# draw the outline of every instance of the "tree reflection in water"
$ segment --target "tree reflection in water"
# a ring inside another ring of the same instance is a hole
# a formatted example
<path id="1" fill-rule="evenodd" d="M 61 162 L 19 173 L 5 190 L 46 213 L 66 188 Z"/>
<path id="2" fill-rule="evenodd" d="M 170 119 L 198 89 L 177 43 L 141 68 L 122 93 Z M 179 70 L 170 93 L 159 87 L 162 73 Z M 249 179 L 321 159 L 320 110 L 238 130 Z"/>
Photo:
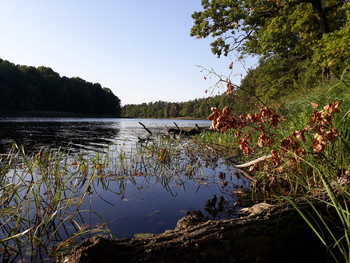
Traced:
<path id="1" fill-rule="evenodd" d="M 174 229 L 177 221 L 189 211 L 200 210 L 213 219 L 235 217 L 235 197 L 232 193 L 238 187 L 248 187 L 247 181 L 237 179 L 234 169 L 201 148 L 197 148 L 189 141 L 176 141 L 160 138 L 143 145 L 135 143 L 138 137 L 144 137 L 145 131 L 129 121 L 116 123 L 112 121 L 98 122 L 92 124 L 76 121 L 69 124 L 52 122 L 46 125 L 42 122 L 33 122 L 29 124 L 3 124 L 0 129 L 2 146 L 12 140 L 23 141 L 25 146 L 31 147 L 30 151 L 17 155 L 17 162 L 13 159 L 7 164 L 3 158 L 1 165 L 2 191 L 7 191 L 7 195 L 2 195 L 0 213 L 3 213 L 1 240 L 14 234 L 13 229 L 20 233 L 38 234 L 41 230 L 40 241 L 30 242 L 25 234 L 16 242 L 15 238 L 8 242 L 2 242 L 3 245 L 21 246 L 34 245 L 30 253 L 36 261 L 41 262 L 37 256 L 40 250 L 45 250 L 47 255 L 53 251 L 68 247 L 97 231 L 110 233 L 118 238 L 131 237 L 138 233 L 161 233 L 168 229 Z M 74 145 L 65 152 L 57 149 L 59 145 L 65 146 Z M 17 222 L 5 219 L 13 217 L 11 210 L 16 211 Z M 154 124 L 154 128 L 159 129 L 159 124 Z M 7 154 L 5 158 L 16 158 Z M 26 212 L 22 216 L 19 211 Z M 35 191 L 35 196 L 29 196 Z M 30 249 L 26 247 L 23 251 Z"/>

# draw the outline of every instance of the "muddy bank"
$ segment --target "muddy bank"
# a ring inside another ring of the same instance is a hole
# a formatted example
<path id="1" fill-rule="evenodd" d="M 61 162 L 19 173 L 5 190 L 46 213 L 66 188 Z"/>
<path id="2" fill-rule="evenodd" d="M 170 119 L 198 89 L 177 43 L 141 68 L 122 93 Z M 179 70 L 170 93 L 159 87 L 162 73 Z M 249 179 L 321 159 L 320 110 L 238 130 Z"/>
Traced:
<path id="1" fill-rule="evenodd" d="M 73 249 L 66 262 L 86 263 L 91 262 L 107 263 L 112 262 L 236 262 L 244 263 L 259 262 L 328 262 L 326 250 L 313 232 L 291 205 L 287 203 L 282 205 L 266 206 L 256 209 L 246 210 L 246 215 L 236 219 L 215 221 L 207 220 L 200 215 L 194 213 L 179 220 L 176 229 L 144 239 L 124 239 L 113 241 L 100 237 L 96 237 L 85 240 Z M 313 202 L 316 207 L 325 214 L 332 216 L 323 202 Z M 298 204 L 303 210 L 311 208 L 307 202 L 302 201 Z"/>

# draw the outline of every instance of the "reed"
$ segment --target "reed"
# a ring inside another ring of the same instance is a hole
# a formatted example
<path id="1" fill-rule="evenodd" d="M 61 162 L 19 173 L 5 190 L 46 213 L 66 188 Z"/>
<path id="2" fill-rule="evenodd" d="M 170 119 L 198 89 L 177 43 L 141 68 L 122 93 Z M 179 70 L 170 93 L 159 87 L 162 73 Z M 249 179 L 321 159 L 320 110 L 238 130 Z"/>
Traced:
<path id="1" fill-rule="evenodd" d="M 314 205 L 309 201 L 310 212 L 305 212 L 298 207 L 292 198 L 286 198 L 297 210 L 327 249 L 334 262 L 350 262 L 350 212 L 349 208 L 350 200 L 349 176 L 350 172 L 350 166 L 349 162 L 350 156 L 350 106 L 349 93 L 344 90 L 346 84 L 332 86 L 327 97 L 341 99 L 343 105 L 341 113 L 333 120 L 333 124 L 337 129 L 339 137 L 333 144 L 328 147 L 322 156 L 313 156 L 313 158 L 303 159 L 302 162 L 308 169 L 313 171 L 313 177 L 317 178 L 318 186 L 316 190 L 314 184 L 308 186 L 310 192 L 322 192 L 326 194 L 326 198 L 319 199 L 319 202 L 323 202 L 332 212 L 331 218 L 327 218 L 323 211 L 318 211 Z"/>
<path id="2" fill-rule="evenodd" d="M 139 144 L 136 148 L 128 149 L 123 147 L 115 149 L 110 148 L 102 152 L 90 154 L 71 154 L 68 149 L 59 149 L 47 151 L 43 149 L 35 153 L 26 152 L 24 148 L 14 145 L 9 153 L 0 157 L 0 243 L 3 261 L 16 259 L 27 260 L 31 262 L 43 262 L 53 258 L 62 257 L 79 241 L 93 234 L 99 233 L 117 239 L 110 230 L 103 216 L 94 212 L 89 204 L 89 198 L 103 198 L 97 191 L 112 191 L 117 195 L 124 196 L 128 182 L 139 188 L 156 182 L 171 193 L 171 185 L 184 186 L 185 182 L 205 175 L 201 169 L 203 160 L 195 156 L 194 151 L 186 141 L 175 141 L 166 137 L 162 137 L 143 145 Z M 84 219 L 92 216 L 100 223 L 93 225 L 87 224 Z"/>
<path id="3" fill-rule="evenodd" d="M 71 248 L 75 241 L 97 231 L 106 234 L 111 235 L 106 224 L 102 222 L 103 228 L 92 226 L 83 226 L 80 219 L 87 211 L 82 209 L 82 205 L 94 178 L 97 176 L 97 166 L 91 166 L 88 171 L 86 163 L 82 162 L 78 165 L 64 150 L 47 152 L 43 151 L 33 154 L 27 154 L 23 148 L 14 145 L 9 154 L 1 156 L 0 165 L 1 169 L 0 180 L 1 195 L 0 200 L 0 224 L 1 228 L 0 241 L 4 252 L 2 256 L 4 261 L 10 258 L 19 258 L 23 260 L 29 257 L 32 263 L 44 261 L 49 257 L 56 256 Z M 85 179 L 86 181 L 83 188 L 80 187 Z"/>
<path id="4" fill-rule="evenodd" d="M 319 198 L 315 198 L 320 203 L 324 203 L 323 207 L 327 207 L 327 212 L 321 211 L 315 206 L 313 202 L 307 200 L 310 208 L 307 210 L 300 208 L 293 198 L 288 197 L 284 197 L 284 199 L 291 203 L 326 248 L 330 256 L 334 262 L 350 262 L 350 235 L 350 217 L 349 206 L 350 202 L 349 181 L 345 185 L 336 181 L 330 181 L 333 175 L 326 174 L 330 171 L 320 166 L 314 168 L 322 179 L 323 185 L 322 189 L 324 190 L 327 197 Z"/>
<path id="5" fill-rule="evenodd" d="M 292 203 L 297 210 L 328 250 L 330 255 L 335 262 L 350 262 L 350 214 L 349 210 L 350 198 L 350 162 L 350 84 L 348 80 L 342 80 L 320 88 L 284 105 L 278 111 L 282 120 L 277 129 L 273 128 L 268 130 L 268 135 L 272 135 L 275 142 L 267 147 L 249 144 L 253 152 L 248 157 L 243 155 L 236 159 L 244 162 L 269 153 L 275 153 L 273 163 L 267 161 L 259 164 L 260 168 L 252 166 L 248 171 L 254 179 L 253 189 L 259 194 L 263 193 L 265 200 L 287 200 Z M 201 135 L 197 137 L 201 142 L 215 144 L 220 143 L 224 147 L 240 149 L 241 145 L 231 133 Z M 309 202 L 310 208 L 307 212 L 299 207 L 294 200 L 302 196 L 326 196 L 326 198 L 317 198 L 333 211 L 331 218 L 327 217 L 322 211 L 318 211 L 313 203 Z M 334 102 L 340 102 L 340 112 L 327 116 L 323 113 L 319 115 L 320 123 L 315 123 L 315 113 L 321 113 L 323 107 Z M 249 143 L 256 141 L 257 135 L 261 131 L 248 126 L 239 131 L 251 135 Z M 300 136 L 300 131 L 311 125 L 311 132 L 305 131 L 305 137 Z M 317 108 L 316 104 L 322 105 Z"/>
<path id="6" fill-rule="evenodd" d="M 297 195 L 315 192 L 322 186 L 322 181 L 318 173 L 314 172 L 314 166 L 321 165 L 329 170 L 329 176 L 335 177 L 338 172 L 349 168 L 348 162 L 350 155 L 350 95 L 348 82 L 340 81 L 329 86 L 325 86 L 283 106 L 276 111 L 281 120 L 277 127 L 269 126 L 266 122 L 230 129 L 223 133 L 208 133 L 197 136 L 198 143 L 209 145 L 216 149 L 227 158 L 236 162 L 247 162 L 256 158 L 269 155 L 274 151 L 274 165 L 271 161 L 260 162 L 257 167 L 250 167 L 249 171 L 258 181 L 258 190 L 270 188 L 268 195 Z M 326 126 L 321 122 L 312 124 L 312 117 L 315 111 L 321 111 L 323 106 L 329 105 L 335 101 L 340 102 L 340 113 L 332 113 Z M 330 129 L 335 126 L 337 139 L 333 138 L 331 142 L 322 141 L 321 144 L 327 144 L 322 151 L 315 151 L 315 137 L 320 129 Z M 249 135 L 246 141 L 250 149 L 250 153 L 246 155 L 242 153 L 242 138 Z M 273 143 L 261 140 L 261 134 L 266 138 L 271 138 Z M 310 125 L 313 126 L 313 130 L 306 131 Z M 312 105 L 320 104 L 317 110 Z M 238 133 L 242 134 L 241 137 L 234 136 Z M 303 139 L 298 133 L 302 131 Z"/>

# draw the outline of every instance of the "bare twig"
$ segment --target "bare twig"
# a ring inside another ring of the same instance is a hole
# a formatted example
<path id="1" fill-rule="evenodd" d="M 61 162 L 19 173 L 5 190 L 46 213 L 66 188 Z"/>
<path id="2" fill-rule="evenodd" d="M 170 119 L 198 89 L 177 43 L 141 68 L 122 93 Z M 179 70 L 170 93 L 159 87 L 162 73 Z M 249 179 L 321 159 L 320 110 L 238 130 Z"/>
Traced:
<path id="1" fill-rule="evenodd" d="M 139 122 L 140 125 L 143 126 L 143 127 L 152 137 L 153 134 L 143 123 Z"/>
<path id="2" fill-rule="evenodd" d="M 271 155 L 266 155 L 261 157 L 260 157 L 249 162 L 243 164 L 235 165 L 236 168 L 243 168 L 251 166 L 261 161 L 264 161 L 269 158 L 273 156 Z"/>

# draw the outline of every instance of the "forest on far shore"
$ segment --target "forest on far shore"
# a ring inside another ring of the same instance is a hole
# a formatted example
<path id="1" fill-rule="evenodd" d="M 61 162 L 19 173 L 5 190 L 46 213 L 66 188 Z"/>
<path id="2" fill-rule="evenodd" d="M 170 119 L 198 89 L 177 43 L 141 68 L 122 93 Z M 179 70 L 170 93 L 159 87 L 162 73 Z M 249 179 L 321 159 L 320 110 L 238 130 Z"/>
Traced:
<path id="1" fill-rule="evenodd" d="M 128 118 L 183 118 L 206 119 L 210 115 L 211 111 L 211 107 L 223 108 L 224 106 L 228 106 L 235 107 L 234 102 L 232 99 L 224 95 L 219 95 L 219 96 L 197 99 L 192 100 L 185 102 L 170 102 L 160 101 L 138 104 L 127 104 L 122 107 L 121 116 Z"/>
<path id="2" fill-rule="evenodd" d="M 27 115 L 28 112 L 33 112 L 34 115 L 44 111 L 48 115 L 52 114 L 55 116 L 66 113 L 75 114 L 82 116 L 102 116 L 119 117 L 121 111 L 120 100 L 110 89 L 104 88 L 98 83 L 94 83 L 88 82 L 78 77 L 69 78 L 64 76 L 62 77 L 57 73 L 48 67 L 36 67 L 20 65 L 16 65 L 8 61 L 0 59 L 0 113 L 4 114 L 19 115 Z"/>

